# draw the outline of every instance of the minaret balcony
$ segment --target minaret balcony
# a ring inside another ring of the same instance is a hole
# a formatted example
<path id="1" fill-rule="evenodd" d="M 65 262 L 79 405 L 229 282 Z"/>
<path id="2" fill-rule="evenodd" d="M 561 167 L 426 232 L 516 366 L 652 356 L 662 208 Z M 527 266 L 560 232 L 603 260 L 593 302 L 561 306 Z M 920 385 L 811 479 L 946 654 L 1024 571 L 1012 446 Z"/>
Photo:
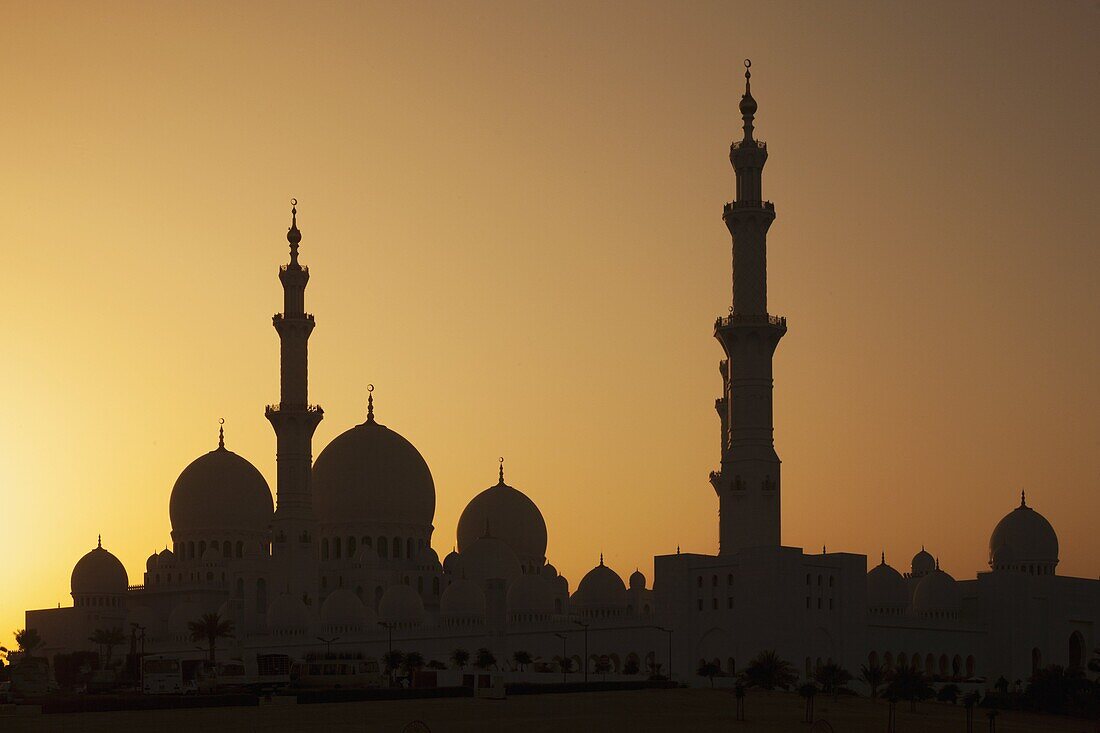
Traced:
<path id="1" fill-rule="evenodd" d="M 288 315 L 283 313 L 275 313 L 272 319 L 275 324 L 284 321 L 299 321 L 304 320 L 315 324 L 315 319 L 314 315 L 309 313 L 295 314 Z"/>
<path id="2" fill-rule="evenodd" d="M 323 409 L 318 405 L 288 405 L 280 404 L 270 404 L 266 406 L 265 411 L 267 415 L 285 412 L 316 413 L 323 413 Z"/>
<path id="3" fill-rule="evenodd" d="M 769 326 L 786 329 L 787 325 L 786 317 L 766 314 L 738 314 L 732 313 L 727 316 L 721 316 L 717 318 L 714 326 L 716 330 L 741 325 L 760 325 Z"/>
<path id="4" fill-rule="evenodd" d="M 767 146 L 766 142 L 758 140 L 742 140 L 738 141 L 731 142 L 731 151 L 743 148 L 753 148 L 766 150 Z"/>
<path id="5" fill-rule="evenodd" d="M 774 214 L 775 208 L 773 202 L 767 201 L 732 201 L 726 203 L 723 208 L 723 219 L 736 211 L 743 210 L 764 210 Z"/>

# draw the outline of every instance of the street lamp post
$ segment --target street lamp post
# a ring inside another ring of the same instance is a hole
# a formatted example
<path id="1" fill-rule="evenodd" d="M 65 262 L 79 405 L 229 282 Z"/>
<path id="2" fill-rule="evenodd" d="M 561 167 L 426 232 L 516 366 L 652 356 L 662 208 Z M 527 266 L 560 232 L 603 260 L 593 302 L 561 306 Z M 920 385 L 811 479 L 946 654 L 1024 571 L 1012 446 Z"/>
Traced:
<path id="1" fill-rule="evenodd" d="M 327 659 L 331 654 L 331 644 L 336 641 L 338 641 L 340 637 L 325 638 L 320 636 L 316 639 L 326 644 L 326 651 L 325 655 Z"/>
<path id="2" fill-rule="evenodd" d="M 589 624 L 574 620 L 572 622 L 582 627 L 584 631 L 584 657 L 583 661 L 584 669 L 584 682 L 588 683 L 588 668 L 589 664 L 588 641 L 588 630 Z"/>
<path id="3" fill-rule="evenodd" d="M 139 672 L 139 676 L 142 692 L 144 692 L 144 649 L 145 635 L 146 627 L 135 622 L 131 622 L 131 626 L 138 636 L 138 640 L 140 645 L 140 651 L 138 655 Z"/>
<path id="4" fill-rule="evenodd" d="M 379 621 L 378 624 L 388 630 L 388 638 L 387 657 L 393 652 L 392 640 L 392 631 L 394 627 L 394 623 Z M 394 670 L 390 669 L 390 685 L 393 686 Z"/>
<path id="5" fill-rule="evenodd" d="M 561 660 L 562 680 L 564 684 L 566 681 L 566 646 L 567 634 L 555 633 L 555 635 L 562 640 L 562 653 Z"/>
<path id="6" fill-rule="evenodd" d="M 667 667 L 668 678 L 671 683 L 672 680 L 672 638 L 673 630 L 668 628 L 660 627 L 653 627 L 668 634 L 668 669 Z"/>

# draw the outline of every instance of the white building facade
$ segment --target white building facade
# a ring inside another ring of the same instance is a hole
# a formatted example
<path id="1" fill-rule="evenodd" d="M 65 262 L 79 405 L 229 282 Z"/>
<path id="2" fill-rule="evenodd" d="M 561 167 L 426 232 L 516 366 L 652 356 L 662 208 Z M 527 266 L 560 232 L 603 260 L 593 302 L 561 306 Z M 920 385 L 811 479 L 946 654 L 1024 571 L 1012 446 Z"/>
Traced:
<path id="1" fill-rule="evenodd" d="M 838 552 L 811 553 L 781 544 L 781 465 L 772 440 L 772 358 L 788 324 L 767 310 L 766 241 L 776 210 L 761 194 L 767 146 L 754 138 L 755 101 L 747 85 L 740 104 L 744 136 L 730 147 L 737 192 L 722 214 L 733 241 L 732 306 L 714 325 L 726 356 L 719 364 L 724 388 L 716 403 L 721 429 L 721 467 L 709 476 L 718 498 L 720 551 L 716 556 L 686 553 L 655 557 L 652 588 L 637 570 L 627 580 L 600 561 L 573 589 L 546 558 L 547 525 L 533 500 L 505 482 L 503 461 L 497 483 L 473 497 L 458 522 L 456 548 L 441 560 L 431 544 L 437 491 L 427 461 L 408 440 L 376 419 L 371 394 L 364 422 L 337 436 L 313 461 L 312 436 L 325 412 L 308 400 L 308 339 L 316 320 L 304 309 L 309 270 L 297 261 L 301 234 L 292 208 L 289 263 L 280 269 L 285 308 L 272 319 L 281 343 L 281 400 L 265 409 L 277 437 L 277 502 L 261 472 L 219 440 L 216 448 L 187 465 L 173 487 L 170 502 L 171 546 L 148 557 L 141 584 L 131 585 L 122 563 L 100 545 L 79 560 L 72 573 L 72 607 L 26 611 L 26 625 L 41 634 L 47 654 L 93 648 L 89 637 L 96 628 L 141 629 L 146 652 L 202 657 L 186 625 L 211 611 L 233 620 L 237 631 L 222 653 L 254 666 L 257 654 L 279 653 L 297 657 L 327 648 L 377 657 L 391 647 L 446 662 L 454 648 L 489 648 L 502 663 L 521 650 L 553 669 L 564 654 L 581 670 L 604 658 L 614 674 L 645 674 L 658 670 L 689 681 L 701 661 L 716 662 L 725 672 L 739 672 L 756 653 L 772 648 L 807 677 L 818 664 L 834 660 L 855 672 L 863 662 L 916 666 L 942 678 L 1026 679 L 1036 667 L 1054 664 L 1084 668 L 1089 650 L 1100 645 L 1100 580 L 1058 576 L 1059 542 L 1052 526 L 1024 500 L 996 526 L 989 541 L 989 569 L 972 580 L 955 581 L 923 547 L 904 574 L 882 562 L 869 571 L 866 555 Z"/>

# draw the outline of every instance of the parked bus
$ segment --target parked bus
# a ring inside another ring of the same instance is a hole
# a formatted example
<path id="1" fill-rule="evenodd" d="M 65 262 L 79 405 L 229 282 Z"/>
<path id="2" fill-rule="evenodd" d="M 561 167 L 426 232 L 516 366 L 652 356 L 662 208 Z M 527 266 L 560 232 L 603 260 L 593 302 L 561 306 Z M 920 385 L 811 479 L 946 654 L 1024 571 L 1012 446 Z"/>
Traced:
<path id="1" fill-rule="evenodd" d="M 296 687 L 307 688 L 322 688 L 337 689 L 382 687 L 383 677 L 379 670 L 378 662 L 374 659 L 313 658 L 296 661 L 291 665 L 290 676 L 291 684 Z"/>
<path id="2" fill-rule="evenodd" d="M 183 666 L 180 659 L 172 657 L 156 656 L 147 656 L 142 661 L 142 691 L 146 694 L 183 694 L 185 690 L 183 674 Z"/>

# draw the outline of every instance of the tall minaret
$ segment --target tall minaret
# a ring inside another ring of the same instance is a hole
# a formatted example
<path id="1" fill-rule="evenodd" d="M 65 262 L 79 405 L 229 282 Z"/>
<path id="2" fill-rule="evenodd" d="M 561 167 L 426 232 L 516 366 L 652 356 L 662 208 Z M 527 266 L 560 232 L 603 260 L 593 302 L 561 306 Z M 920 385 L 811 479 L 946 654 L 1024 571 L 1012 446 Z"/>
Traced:
<path id="1" fill-rule="evenodd" d="M 714 336 L 721 342 L 727 357 L 720 365 L 724 383 L 724 395 L 715 402 L 722 423 L 722 451 L 721 470 L 710 475 L 720 503 L 720 554 L 729 554 L 744 548 L 780 545 L 780 462 L 774 449 L 772 409 L 772 356 L 778 343 L 786 331 L 786 319 L 767 314 L 766 235 L 775 217 L 773 204 L 762 198 L 761 177 L 767 154 L 766 144 L 753 138 L 753 123 L 757 105 L 750 92 L 750 62 L 746 59 L 746 87 L 739 106 L 744 123 L 744 138 L 731 144 L 730 159 L 736 174 L 736 199 L 724 206 L 723 217 L 733 241 L 733 279 L 732 302 L 728 316 L 717 318 Z"/>
<path id="2" fill-rule="evenodd" d="M 298 250 L 301 234 L 296 224 L 296 200 L 292 200 L 292 224 L 286 237 L 290 245 L 290 262 L 280 268 L 279 276 L 284 290 L 284 312 L 273 315 L 273 324 L 280 338 L 281 398 L 279 404 L 267 406 L 266 415 L 277 435 L 277 506 L 273 523 L 273 553 L 278 571 L 274 593 L 287 592 L 313 600 L 316 596 L 317 570 L 313 539 L 316 529 L 311 496 L 312 436 L 323 415 L 321 407 L 308 404 L 308 339 L 315 325 L 314 317 L 304 311 L 304 292 L 309 279 L 309 270 L 298 263 Z"/>

